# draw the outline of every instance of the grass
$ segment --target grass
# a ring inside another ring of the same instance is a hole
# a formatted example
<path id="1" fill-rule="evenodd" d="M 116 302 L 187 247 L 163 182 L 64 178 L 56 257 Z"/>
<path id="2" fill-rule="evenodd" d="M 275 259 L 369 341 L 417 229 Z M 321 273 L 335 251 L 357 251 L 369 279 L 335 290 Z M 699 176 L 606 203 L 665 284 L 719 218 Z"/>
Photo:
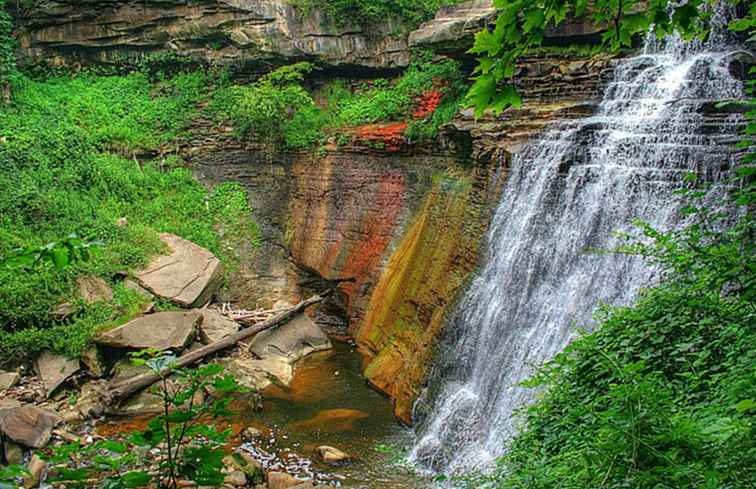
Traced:
<path id="1" fill-rule="evenodd" d="M 236 260 L 227 244 L 239 240 L 255 241 L 256 231 L 244 191 L 236 184 L 225 184 L 209 190 L 196 181 L 175 156 L 147 162 L 140 155 L 172 144 L 197 114 L 196 104 L 209 96 L 210 76 L 200 70 L 156 82 L 140 72 L 122 76 L 92 76 L 62 77 L 39 81 L 21 77 L 15 85 L 13 104 L 0 108 L 0 187 L 4 189 L 0 199 L 0 257 L 17 248 L 43 245 L 74 232 L 81 236 L 105 241 L 90 261 L 78 263 L 62 272 L 48 267 L 25 271 L 0 269 L 0 363 L 31 355 L 47 347 L 73 356 L 81 352 L 95 331 L 136 315 L 141 299 L 118 285 L 116 274 L 144 265 L 154 255 L 163 251 L 158 232 L 172 232 L 211 250 L 232 269 Z M 100 276 L 115 286 L 115 298 L 111 304 L 85 305 L 76 299 L 74 281 L 82 273 Z M 63 301 L 76 305 L 74 314 L 62 323 L 51 312 Z"/>

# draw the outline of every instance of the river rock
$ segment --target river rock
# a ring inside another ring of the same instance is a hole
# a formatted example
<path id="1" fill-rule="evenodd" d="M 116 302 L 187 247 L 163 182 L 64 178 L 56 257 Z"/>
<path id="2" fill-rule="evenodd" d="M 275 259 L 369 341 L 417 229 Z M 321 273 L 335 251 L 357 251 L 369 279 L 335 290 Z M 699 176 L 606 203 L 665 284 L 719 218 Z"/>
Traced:
<path id="1" fill-rule="evenodd" d="M 273 381 L 288 386 L 293 379 L 293 367 L 285 359 L 281 357 L 259 360 L 248 358 L 238 357 L 223 362 L 226 369 L 241 385 L 257 391 L 261 391 L 271 385 Z"/>
<path id="2" fill-rule="evenodd" d="M 275 329 L 264 331 L 257 335 L 250 344 L 250 351 L 260 358 L 265 359 L 277 357 L 284 358 L 288 363 L 293 364 L 298 360 L 314 352 L 332 349 L 333 345 L 325 333 L 305 314 L 300 314 L 287 323 Z"/>
<path id="3" fill-rule="evenodd" d="M 16 385 L 20 378 L 20 374 L 16 372 L 0 371 L 0 392 L 4 391 Z"/>
<path id="4" fill-rule="evenodd" d="M 25 447 L 32 448 L 40 448 L 46 445 L 50 441 L 52 430 L 60 421 L 59 417 L 44 410 L 31 405 L 22 405 L 22 406 L 9 409 L 0 410 L 0 431 L 3 435 Z"/>
<path id="5" fill-rule="evenodd" d="M 169 254 L 160 256 L 155 259 L 144 269 L 137 272 L 135 276 L 140 285 L 156 296 L 164 298 L 184 307 L 196 307 L 207 303 L 216 292 L 222 284 L 224 272 L 222 264 L 211 252 L 191 242 L 172 234 L 164 233 L 159 237 L 170 250 Z"/>
<path id="6" fill-rule="evenodd" d="M 297 486 L 302 484 L 303 482 L 289 474 L 281 472 L 268 472 L 268 489 L 286 489 Z"/>
<path id="7" fill-rule="evenodd" d="M 70 359 L 64 356 L 55 354 L 45 349 L 35 361 L 35 368 L 45 387 L 48 397 L 63 383 L 74 374 L 80 370 L 80 364 L 78 359 Z"/>
<path id="8" fill-rule="evenodd" d="M 23 462 L 24 454 L 24 449 L 18 444 L 10 440 L 3 440 L 3 454 L 6 462 L 10 465 L 19 465 Z"/>
<path id="9" fill-rule="evenodd" d="M 110 286 L 101 278 L 94 276 L 84 276 L 77 278 L 76 283 L 79 296 L 88 304 L 93 304 L 99 302 L 107 302 L 113 300 L 113 292 Z"/>
<path id="10" fill-rule="evenodd" d="M 195 312 L 161 312 L 140 317 L 129 322 L 124 325 L 102 334 L 95 339 L 97 343 L 111 347 L 133 349 L 138 350 L 152 348 L 159 350 L 175 349 L 180 350 L 186 347 L 191 341 L 195 334 L 196 329 L 202 319 L 202 314 Z"/>
<path id="11" fill-rule="evenodd" d="M 336 448 L 329 446 L 321 446 L 317 448 L 317 452 L 319 456 L 322 461 L 328 464 L 332 464 L 336 465 L 348 462 L 351 458 L 348 454 Z"/>
<path id="12" fill-rule="evenodd" d="M 31 489 L 37 487 L 42 480 L 45 471 L 47 467 L 47 463 L 38 454 L 34 454 L 31 459 L 27 467 L 28 472 L 23 478 L 23 487 L 26 489 Z"/>
<path id="13" fill-rule="evenodd" d="M 100 378 L 105 376 L 107 372 L 107 367 L 97 347 L 93 346 L 84 351 L 81 355 L 79 360 L 84 366 L 92 377 L 96 378 Z"/>
<path id="14" fill-rule="evenodd" d="M 201 311 L 203 319 L 200 325 L 199 330 L 200 338 L 204 344 L 211 344 L 239 331 L 240 326 L 237 322 L 230 319 L 216 310 L 210 309 L 205 309 Z"/>

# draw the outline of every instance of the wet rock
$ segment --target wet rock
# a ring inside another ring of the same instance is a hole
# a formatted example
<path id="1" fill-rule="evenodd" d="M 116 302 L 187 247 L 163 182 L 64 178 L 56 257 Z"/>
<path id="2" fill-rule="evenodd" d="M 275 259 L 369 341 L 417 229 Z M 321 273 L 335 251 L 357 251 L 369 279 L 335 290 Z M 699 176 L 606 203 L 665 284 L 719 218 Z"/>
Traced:
<path id="1" fill-rule="evenodd" d="M 38 454 L 34 454 L 31 459 L 27 467 L 28 474 L 23 477 L 23 487 L 26 489 L 31 489 L 37 487 L 42 480 L 45 471 L 47 467 L 47 463 Z"/>
<path id="2" fill-rule="evenodd" d="M 317 452 L 321 460 L 326 463 L 335 465 L 342 464 L 349 461 L 351 458 L 348 454 L 336 448 L 329 446 L 321 446 L 317 448 Z"/>
<path id="3" fill-rule="evenodd" d="M 252 480 L 262 480 L 263 476 L 263 466 L 250 454 L 242 449 L 237 449 L 233 455 L 233 456 L 226 457 L 230 459 L 228 464 L 235 467 L 245 473 L 248 478 Z"/>
<path id="4" fill-rule="evenodd" d="M 149 367 L 142 365 L 135 365 L 130 358 L 123 358 L 115 363 L 112 370 L 113 372 L 113 376 L 111 380 L 115 385 L 137 376 L 149 372 Z"/>
<path id="5" fill-rule="evenodd" d="M 268 489 L 286 489 L 297 486 L 302 484 L 303 482 L 289 474 L 281 472 L 268 472 Z"/>
<path id="6" fill-rule="evenodd" d="M 9 465 L 19 465 L 23 462 L 24 454 L 24 449 L 18 444 L 10 440 L 4 440 L 3 445 L 3 452 L 5 460 Z"/>
<path id="7" fill-rule="evenodd" d="M 100 344 L 112 347 L 140 350 L 150 348 L 161 350 L 173 349 L 180 350 L 187 346 L 191 341 L 202 318 L 198 312 L 162 312 L 137 318 L 119 327 L 98 336 L 95 341 Z"/>
<path id="8" fill-rule="evenodd" d="M 238 487 L 247 485 L 247 478 L 244 472 L 238 470 L 234 470 L 228 473 L 224 479 L 224 483 L 233 486 Z"/>
<path id="9" fill-rule="evenodd" d="M 289 322 L 275 329 L 262 332 L 255 337 L 250 345 L 250 351 L 261 359 L 282 358 L 291 364 L 304 357 L 314 352 L 332 349 L 333 345 L 323 331 L 305 314 L 300 314 Z"/>
<path id="10" fill-rule="evenodd" d="M 101 278 L 94 276 L 85 276 L 77 278 L 76 283 L 79 296 L 88 304 L 93 304 L 99 302 L 107 302 L 113 300 L 113 292 L 109 285 Z"/>
<path id="11" fill-rule="evenodd" d="M 205 344 L 213 343 L 239 331 L 240 326 L 237 322 L 230 319 L 216 310 L 210 309 L 205 309 L 200 311 L 203 318 L 199 328 L 200 339 Z"/>
<path id="12" fill-rule="evenodd" d="M 102 358 L 100 351 L 97 347 L 90 347 L 82 353 L 79 360 L 84 366 L 92 377 L 97 378 L 104 377 L 107 373 L 107 368 L 105 363 Z"/>
<path id="13" fill-rule="evenodd" d="M 161 239 L 170 250 L 169 254 L 160 256 L 155 259 L 144 269 L 137 272 L 135 276 L 140 285 L 156 296 L 164 298 L 184 307 L 198 307 L 208 302 L 221 286 L 224 273 L 223 267 L 219 260 L 209 251 L 191 242 L 169 233 L 160 234 Z"/>
<path id="14" fill-rule="evenodd" d="M 105 409 L 104 383 L 91 382 L 82 386 L 80 394 L 74 407 L 74 411 L 79 419 L 84 419 L 102 415 Z"/>
<path id="15" fill-rule="evenodd" d="M 290 382 L 293 377 L 293 367 L 281 359 L 257 360 L 249 358 L 239 357 L 222 362 L 228 373 L 235 377 L 238 383 L 246 387 L 260 392 L 272 384 L 272 379 L 286 385 Z"/>
<path id="16" fill-rule="evenodd" d="M 20 375 L 16 372 L 0 371 L 0 392 L 8 389 L 16 385 L 20 379 Z"/>
<path id="17" fill-rule="evenodd" d="M 119 406 L 109 408 L 108 413 L 115 416 L 136 416 L 162 414 L 164 410 L 163 400 L 159 396 L 146 391 L 143 391 L 130 398 Z"/>
<path id="18" fill-rule="evenodd" d="M 263 435 L 262 431 L 256 428 L 252 427 L 247 427 L 241 434 L 243 441 L 249 442 L 260 439 Z"/>
<path id="19" fill-rule="evenodd" d="M 23 405 L 13 408 L 0 410 L 0 432 L 9 439 L 23 446 L 30 448 L 40 448 L 46 445 L 50 441 L 52 430 L 60 421 L 59 417 L 49 412 L 31 405 Z"/>
<path id="20" fill-rule="evenodd" d="M 35 369 L 44 384 L 47 396 L 49 396 L 63 383 L 74 374 L 80 370 L 80 364 L 78 359 L 70 359 L 64 356 L 55 354 L 45 349 L 35 361 Z"/>

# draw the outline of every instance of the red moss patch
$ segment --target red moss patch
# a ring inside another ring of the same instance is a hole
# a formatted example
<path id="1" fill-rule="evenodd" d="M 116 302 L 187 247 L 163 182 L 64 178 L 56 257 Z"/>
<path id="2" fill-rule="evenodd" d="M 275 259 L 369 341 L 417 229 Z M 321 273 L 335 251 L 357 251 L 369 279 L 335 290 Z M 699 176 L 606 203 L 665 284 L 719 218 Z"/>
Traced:
<path id="1" fill-rule="evenodd" d="M 389 152 L 399 152 L 406 141 L 404 135 L 408 125 L 405 121 L 391 124 L 379 124 L 360 126 L 355 129 L 355 138 L 359 141 L 364 142 L 379 149 Z"/>
<path id="2" fill-rule="evenodd" d="M 425 92 L 419 99 L 417 108 L 413 114 L 414 119 L 423 119 L 432 115 L 440 105 L 444 95 L 441 91 L 435 89 Z"/>

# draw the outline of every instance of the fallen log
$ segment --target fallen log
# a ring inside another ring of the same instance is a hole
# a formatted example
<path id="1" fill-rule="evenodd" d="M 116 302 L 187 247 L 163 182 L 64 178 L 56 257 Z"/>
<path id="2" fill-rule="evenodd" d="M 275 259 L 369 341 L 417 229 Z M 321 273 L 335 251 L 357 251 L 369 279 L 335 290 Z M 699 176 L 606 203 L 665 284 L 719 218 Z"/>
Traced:
<path id="1" fill-rule="evenodd" d="M 314 296 L 279 314 L 265 321 L 241 330 L 218 341 L 179 357 L 173 365 L 173 369 L 180 368 L 190 365 L 212 354 L 230 347 L 261 332 L 287 322 L 310 306 L 321 302 L 324 298 L 320 296 Z M 170 375 L 171 369 L 162 374 L 152 372 L 143 374 L 106 387 L 105 400 L 106 404 L 111 405 L 119 403 L 137 392 L 146 388 L 162 379 L 164 375 Z"/>

